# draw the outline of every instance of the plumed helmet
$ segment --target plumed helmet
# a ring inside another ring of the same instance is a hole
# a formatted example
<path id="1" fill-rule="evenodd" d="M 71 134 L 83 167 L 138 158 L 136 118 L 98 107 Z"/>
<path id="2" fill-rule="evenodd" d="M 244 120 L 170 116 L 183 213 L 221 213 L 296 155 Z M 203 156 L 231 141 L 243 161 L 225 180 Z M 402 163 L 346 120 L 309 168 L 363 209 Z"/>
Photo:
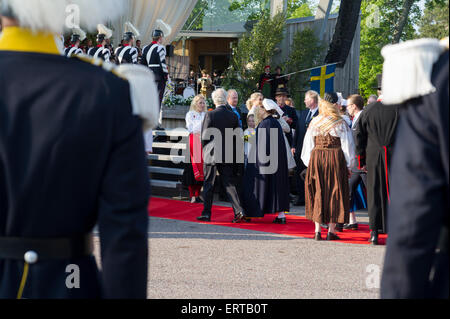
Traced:
<path id="1" fill-rule="evenodd" d="M 125 32 L 123 36 L 123 40 L 128 41 L 129 41 L 134 38 L 136 38 L 140 36 L 140 33 L 134 25 L 130 22 L 126 22 L 125 25 Z"/>
<path id="2" fill-rule="evenodd" d="M 101 43 L 102 42 L 106 39 L 110 39 L 112 36 L 112 30 L 108 29 L 105 25 L 101 24 L 100 23 L 97 27 L 98 33 L 97 38 L 97 42 Z"/>
<path id="3" fill-rule="evenodd" d="M 172 31 L 172 30 L 171 26 L 164 22 L 163 20 L 159 19 L 156 22 L 156 29 L 153 31 L 152 36 L 153 38 L 164 37 L 168 37 L 171 35 Z"/>
<path id="4" fill-rule="evenodd" d="M 74 42 L 80 41 L 80 42 L 85 40 L 87 35 L 86 34 L 82 29 L 78 28 L 74 28 L 73 31 L 71 38 L 71 43 L 76 43 Z"/>
<path id="5" fill-rule="evenodd" d="M 76 43 L 77 41 L 81 41 L 80 39 L 80 35 L 76 34 L 72 34 L 71 38 L 70 42 L 71 40 L 71 43 Z"/>
<path id="6" fill-rule="evenodd" d="M 132 38 L 133 40 L 135 36 L 134 33 L 130 32 L 125 32 L 123 36 L 123 40 L 128 41 L 132 40 Z"/>
<path id="7" fill-rule="evenodd" d="M 155 38 L 164 37 L 164 34 L 162 30 L 154 30 L 152 34 L 152 37 Z"/>

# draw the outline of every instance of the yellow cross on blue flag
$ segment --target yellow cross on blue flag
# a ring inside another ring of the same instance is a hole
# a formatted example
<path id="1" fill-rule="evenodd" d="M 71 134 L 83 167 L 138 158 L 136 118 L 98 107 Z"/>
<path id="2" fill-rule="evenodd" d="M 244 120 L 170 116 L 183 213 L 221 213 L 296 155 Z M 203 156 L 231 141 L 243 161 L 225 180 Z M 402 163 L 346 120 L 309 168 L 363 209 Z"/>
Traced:
<path id="1" fill-rule="evenodd" d="M 322 98 L 326 92 L 334 92 L 334 80 L 335 76 L 336 64 L 332 64 L 334 65 L 330 65 L 316 68 L 311 71 L 310 84 L 311 82 L 311 89 L 319 93 Z"/>

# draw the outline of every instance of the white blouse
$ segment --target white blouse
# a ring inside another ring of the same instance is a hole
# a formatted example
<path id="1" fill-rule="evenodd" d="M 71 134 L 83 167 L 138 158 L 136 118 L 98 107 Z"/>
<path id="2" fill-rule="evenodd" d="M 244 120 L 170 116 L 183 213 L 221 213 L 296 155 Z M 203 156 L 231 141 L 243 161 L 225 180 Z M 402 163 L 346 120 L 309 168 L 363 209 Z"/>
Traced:
<path id="1" fill-rule="evenodd" d="M 332 128 L 329 132 L 330 136 L 339 137 L 341 141 L 341 147 L 346 159 L 348 169 L 354 168 L 356 161 L 355 145 L 351 128 L 347 125 L 346 121 L 342 121 L 341 123 Z M 306 133 L 303 145 L 302 153 L 301 158 L 305 166 L 309 166 L 310 159 L 311 153 L 315 146 L 315 137 L 323 134 L 315 126 L 324 116 L 319 115 L 312 121 Z"/>
<path id="2" fill-rule="evenodd" d="M 202 125 L 206 114 L 205 112 L 200 113 L 195 111 L 189 111 L 186 115 L 186 127 L 189 132 L 189 133 L 200 134 L 201 134 L 202 129 Z"/>

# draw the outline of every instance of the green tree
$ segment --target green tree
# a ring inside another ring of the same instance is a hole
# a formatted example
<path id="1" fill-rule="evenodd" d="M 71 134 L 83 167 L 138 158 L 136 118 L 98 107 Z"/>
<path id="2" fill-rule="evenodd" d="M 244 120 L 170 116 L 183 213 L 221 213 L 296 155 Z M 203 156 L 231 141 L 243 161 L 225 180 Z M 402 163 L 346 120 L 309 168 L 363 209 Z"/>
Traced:
<path id="1" fill-rule="evenodd" d="M 298 7 L 289 15 L 289 19 L 293 19 L 298 18 L 313 16 L 313 14 L 309 3 L 303 3 Z"/>
<path id="2" fill-rule="evenodd" d="M 419 36 L 422 38 L 435 38 L 440 39 L 449 36 L 449 2 L 450 1 L 446 0 L 440 3 L 434 3 L 434 1 L 427 6 L 418 24 L 419 26 Z"/>
<path id="3" fill-rule="evenodd" d="M 198 1 L 187 21 L 182 29 L 185 30 L 202 30 L 203 26 L 203 19 L 205 15 L 206 9 L 207 11 L 209 7 L 209 3 L 208 0 L 198 0 Z"/>
<path id="4" fill-rule="evenodd" d="M 280 13 L 271 18 L 269 14 L 265 14 L 255 25 L 251 32 L 247 32 L 233 49 L 233 53 L 230 62 L 230 66 L 226 73 L 224 84 L 225 88 L 233 88 L 237 90 L 242 100 L 246 99 L 257 90 L 257 85 L 260 76 L 264 70 L 264 66 L 270 64 L 275 52 L 275 48 L 282 40 L 286 17 L 284 13 Z"/>
<path id="5" fill-rule="evenodd" d="M 294 37 L 290 55 L 287 60 L 284 67 L 286 75 L 287 74 L 320 65 L 323 60 L 325 53 L 325 44 L 321 43 L 312 29 L 307 28 L 302 31 L 297 32 Z M 289 90 L 297 108 L 301 108 L 303 105 L 305 91 L 309 90 L 310 82 L 310 72 L 305 72 L 292 75 L 288 84 Z"/>
<path id="6" fill-rule="evenodd" d="M 362 95 L 367 98 L 370 95 L 376 93 L 377 80 L 376 75 L 382 73 L 383 62 L 383 58 L 381 54 L 381 49 L 386 45 L 394 42 L 394 34 L 403 11 L 404 4 L 403 0 L 363 0 L 361 7 L 362 16 L 361 19 L 361 34 L 360 57 L 360 90 Z M 421 11 L 418 5 L 418 0 L 412 4 L 409 14 L 399 40 L 404 41 L 416 38 L 414 26 L 419 19 Z"/>

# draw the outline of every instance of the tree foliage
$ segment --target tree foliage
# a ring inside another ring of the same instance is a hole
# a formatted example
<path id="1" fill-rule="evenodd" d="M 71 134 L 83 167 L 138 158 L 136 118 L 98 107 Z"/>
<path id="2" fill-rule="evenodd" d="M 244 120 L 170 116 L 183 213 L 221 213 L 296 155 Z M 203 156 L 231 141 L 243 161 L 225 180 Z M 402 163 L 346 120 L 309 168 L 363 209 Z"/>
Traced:
<path id="1" fill-rule="evenodd" d="M 440 39 L 449 36 L 449 0 L 443 1 L 431 1 L 426 7 L 423 15 L 418 23 L 419 27 L 419 36 L 422 38 L 435 38 Z"/>
<path id="2" fill-rule="evenodd" d="M 270 64 L 275 52 L 275 48 L 282 40 L 286 17 L 284 13 L 278 13 L 275 17 L 271 18 L 269 14 L 265 14 L 255 25 L 252 31 L 245 34 L 243 37 L 233 49 L 233 53 L 230 62 L 230 68 L 227 70 L 224 85 L 227 88 L 233 88 L 237 90 L 242 99 L 246 99 L 257 90 L 257 85 L 260 76 L 264 71 L 264 66 Z"/>
<path id="3" fill-rule="evenodd" d="M 360 71 L 360 86 L 361 94 L 366 97 L 376 93 L 377 81 L 377 74 L 382 73 L 383 61 L 381 50 L 384 46 L 393 42 L 394 31 L 403 11 L 403 0 L 363 0 L 361 7 L 362 16 L 361 21 Z M 419 1 L 415 1 L 412 5 L 408 18 L 400 38 L 401 42 L 412 39 L 416 37 L 414 26 L 420 18 L 421 12 L 419 5 Z"/>
<path id="4" fill-rule="evenodd" d="M 307 28 L 302 31 L 297 32 L 294 37 L 290 55 L 285 64 L 284 69 L 286 74 L 293 72 L 307 69 L 312 67 L 321 65 L 326 51 L 325 50 L 326 46 L 319 41 L 312 29 Z M 289 82 L 288 87 L 296 106 L 303 105 L 305 91 L 309 90 L 310 84 L 310 72 L 293 74 Z"/>

